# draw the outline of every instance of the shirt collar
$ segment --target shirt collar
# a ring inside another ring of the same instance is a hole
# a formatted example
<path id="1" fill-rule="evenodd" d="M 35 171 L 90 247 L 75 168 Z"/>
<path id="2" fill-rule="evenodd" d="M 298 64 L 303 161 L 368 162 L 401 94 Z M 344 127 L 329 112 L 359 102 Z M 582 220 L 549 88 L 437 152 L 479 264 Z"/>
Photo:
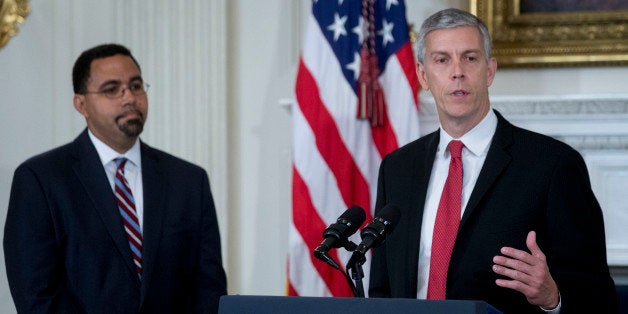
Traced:
<path id="1" fill-rule="evenodd" d="M 95 147 L 100 159 L 102 164 L 105 165 L 112 161 L 112 160 L 120 157 L 124 157 L 128 159 L 131 163 L 141 169 L 140 141 L 136 140 L 134 144 L 128 151 L 123 154 L 117 152 L 99 139 L 88 129 L 88 134 L 91 140 Z"/>
<path id="2" fill-rule="evenodd" d="M 479 157 L 487 154 L 491 142 L 497 126 L 497 117 L 493 110 L 491 109 L 478 125 L 477 125 L 458 139 L 464 143 L 465 148 L 475 155 Z M 445 154 L 446 148 L 450 141 L 455 139 L 447 133 L 441 126 L 440 129 L 440 140 L 438 149 L 440 153 Z"/>

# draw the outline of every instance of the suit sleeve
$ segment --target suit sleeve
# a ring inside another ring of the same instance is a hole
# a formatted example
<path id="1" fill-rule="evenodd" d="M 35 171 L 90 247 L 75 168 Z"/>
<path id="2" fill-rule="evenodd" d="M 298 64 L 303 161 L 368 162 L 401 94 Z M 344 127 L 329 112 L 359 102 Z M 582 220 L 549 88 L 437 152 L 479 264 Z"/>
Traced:
<path id="1" fill-rule="evenodd" d="M 202 189 L 203 193 L 202 200 L 202 233 L 200 255 L 200 262 L 199 273 L 197 277 L 197 284 L 198 286 L 196 299 L 198 313 L 218 313 L 219 298 L 226 293 L 226 276 L 222 264 L 220 236 L 215 208 L 207 174 L 204 173 L 202 181 Z"/>
<path id="2" fill-rule="evenodd" d="M 548 265 L 561 293 L 562 303 L 561 313 L 570 313 L 574 312 L 585 313 L 617 313 L 616 295 L 613 281 L 609 273 L 606 257 L 606 251 L 604 227 L 602 211 L 592 191 L 585 163 L 580 154 L 570 149 L 558 163 L 552 176 L 548 197 L 547 225 L 548 253 Z"/>
<path id="3" fill-rule="evenodd" d="M 11 191 L 3 241 L 7 276 L 11 292 L 17 311 L 21 313 L 71 313 L 78 312 L 75 304 L 65 287 L 65 272 L 59 251 L 55 229 L 45 190 L 37 174 L 26 166 L 22 165 L 15 171 Z"/>

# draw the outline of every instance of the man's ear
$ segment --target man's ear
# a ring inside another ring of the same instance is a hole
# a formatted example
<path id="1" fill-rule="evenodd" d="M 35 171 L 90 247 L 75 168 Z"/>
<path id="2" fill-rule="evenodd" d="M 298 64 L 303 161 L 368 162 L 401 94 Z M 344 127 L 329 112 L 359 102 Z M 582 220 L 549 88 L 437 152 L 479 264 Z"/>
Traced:
<path id="1" fill-rule="evenodd" d="M 87 119 L 88 115 L 86 108 L 85 99 L 85 95 L 77 94 L 75 94 L 73 98 L 73 104 L 75 109 L 82 115 Z"/>
<path id="2" fill-rule="evenodd" d="M 429 85 L 427 81 L 427 78 L 424 65 L 420 62 L 417 62 L 416 66 L 416 70 L 419 82 L 423 90 L 429 90 Z"/>
<path id="3" fill-rule="evenodd" d="M 497 67 L 497 62 L 495 58 L 493 57 L 489 59 L 487 68 L 488 72 L 487 79 L 487 86 L 489 86 L 490 87 L 492 83 L 496 73 Z"/>

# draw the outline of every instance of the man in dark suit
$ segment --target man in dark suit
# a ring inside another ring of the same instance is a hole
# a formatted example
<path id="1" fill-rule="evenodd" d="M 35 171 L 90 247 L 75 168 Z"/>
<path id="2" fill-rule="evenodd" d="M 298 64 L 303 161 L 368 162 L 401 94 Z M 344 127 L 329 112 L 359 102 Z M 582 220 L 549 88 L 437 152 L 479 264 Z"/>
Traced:
<path id="1" fill-rule="evenodd" d="M 447 9 L 433 15 L 424 22 L 419 34 L 417 71 L 421 85 L 434 96 L 441 128 L 391 153 L 383 160 L 380 168 L 376 212 L 388 204 L 395 204 L 402 208 L 400 223 L 384 244 L 373 252 L 369 290 L 370 297 L 386 297 L 484 300 L 506 313 L 612 313 L 617 312 L 614 285 L 607 266 L 604 227 L 601 209 L 591 189 L 586 166 L 580 154 L 567 145 L 551 138 L 513 126 L 490 106 L 488 91 L 498 66 L 490 51 L 490 40 L 486 26 L 474 16 L 461 10 Z M 455 153 L 455 146 L 462 147 L 461 153 Z"/>
<path id="2" fill-rule="evenodd" d="M 73 68 L 74 106 L 86 119 L 87 127 L 73 142 L 29 159 L 18 167 L 14 175 L 5 229 L 4 244 L 7 274 L 12 295 L 19 313 L 217 313 L 219 296 L 226 294 L 226 278 L 222 265 L 219 231 L 207 174 L 202 168 L 150 147 L 139 140 L 147 114 L 146 85 L 143 81 L 138 63 L 127 48 L 114 44 L 105 44 L 86 50 L 77 60 Z"/>

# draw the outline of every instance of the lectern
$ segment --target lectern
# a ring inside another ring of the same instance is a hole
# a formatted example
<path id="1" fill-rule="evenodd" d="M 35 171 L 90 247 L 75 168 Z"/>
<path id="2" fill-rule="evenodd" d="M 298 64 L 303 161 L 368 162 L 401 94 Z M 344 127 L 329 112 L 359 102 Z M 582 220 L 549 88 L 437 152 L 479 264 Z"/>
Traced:
<path id="1" fill-rule="evenodd" d="M 258 314 L 269 313 L 329 314 L 338 313 L 346 314 L 383 313 L 392 313 L 399 314 L 404 313 L 441 314 L 450 313 L 463 314 L 470 313 L 483 314 L 497 314 L 502 313 L 484 301 L 471 301 L 455 300 L 433 301 L 410 299 L 357 298 L 306 297 L 260 296 L 248 296 L 235 295 L 221 297 L 219 310 L 219 314 L 246 313 L 254 313 Z"/>

